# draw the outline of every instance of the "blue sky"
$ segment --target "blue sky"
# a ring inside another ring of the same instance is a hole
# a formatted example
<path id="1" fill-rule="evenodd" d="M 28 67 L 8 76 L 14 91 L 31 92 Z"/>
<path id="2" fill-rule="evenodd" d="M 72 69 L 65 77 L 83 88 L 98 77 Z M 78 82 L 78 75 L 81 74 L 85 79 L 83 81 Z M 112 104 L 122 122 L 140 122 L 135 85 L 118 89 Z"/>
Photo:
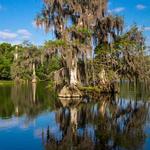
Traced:
<path id="1" fill-rule="evenodd" d="M 43 5 L 43 0 L 0 0 L 0 42 L 9 42 L 13 44 L 17 44 L 22 42 L 24 40 L 29 40 L 33 43 L 38 45 L 43 44 L 45 40 L 52 39 L 52 38 L 51 34 L 47 34 L 41 29 L 37 29 L 34 24 L 33 22 L 36 15 L 41 9 Z M 127 27 L 135 23 L 140 27 L 145 27 L 145 29 L 144 33 L 147 39 L 146 41 L 149 46 L 150 44 L 150 0 L 109 0 L 109 12 L 123 16 L 125 20 L 125 26 Z"/>

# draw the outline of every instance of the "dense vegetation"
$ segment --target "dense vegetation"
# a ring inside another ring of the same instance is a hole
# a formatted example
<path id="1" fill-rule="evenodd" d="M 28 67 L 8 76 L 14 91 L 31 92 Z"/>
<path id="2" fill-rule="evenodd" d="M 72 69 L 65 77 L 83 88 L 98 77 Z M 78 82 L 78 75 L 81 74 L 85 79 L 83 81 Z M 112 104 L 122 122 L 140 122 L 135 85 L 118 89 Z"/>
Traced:
<path id="1" fill-rule="evenodd" d="M 33 63 L 35 63 L 36 69 L 37 78 L 40 80 L 49 80 L 51 76 L 50 76 L 52 72 L 60 68 L 61 66 L 61 62 L 59 56 L 54 56 L 50 58 L 50 56 L 45 53 L 41 47 L 37 47 L 33 45 L 28 42 L 25 42 L 24 44 L 18 45 L 13 46 L 13 45 L 6 43 L 4 43 L 0 44 L 0 80 L 15 80 L 21 79 L 26 80 L 30 80 L 32 79 L 33 69 L 32 70 Z"/>
<path id="2" fill-rule="evenodd" d="M 107 73 L 108 77 L 111 81 L 113 77 L 120 78 L 127 78 L 131 80 L 137 78 L 142 80 L 145 79 L 149 79 L 150 75 L 149 74 L 149 57 L 144 54 L 145 47 L 140 43 L 139 44 L 139 39 L 133 39 L 138 37 L 136 36 L 142 36 L 138 38 L 143 38 L 142 32 L 137 29 L 136 25 L 127 32 L 123 34 L 117 38 L 116 42 L 112 43 L 111 47 L 106 45 L 100 45 L 95 48 L 95 56 L 93 61 L 89 58 L 87 61 L 88 68 L 87 66 L 88 81 L 87 79 L 88 84 L 92 83 L 93 78 L 93 74 L 90 74 L 92 69 L 92 65 L 94 65 L 95 82 L 98 82 L 98 76 L 103 67 Z M 55 55 L 51 54 L 49 47 L 57 47 L 61 45 L 66 45 L 63 41 L 58 40 L 56 41 L 47 41 L 43 47 L 37 47 L 29 43 L 24 43 L 20 45 L 13 45 L 6 43 L 0 44 L 0 80 L 11 80 L 17 77 L 20 79 L 31 80 L 33 71 L 32 68 L 32 64 L 35 63 L 36 65 L 36 75 L 39 80 L 50 80 L 52 76 L 52 72 L 53 72 L 63 67 L 63 61 L 56 51 Z M 81 68 L 83 64 L 81 58 L 78 63 Z M 19 54 L 17 60 L 15 60 L 15 53 Z"/>
<path id="3" fill-rule="evenodd" d="M 10 74 L 11 70 L 11 66 L 13 62 L 13 54 L 15 47 L 13 46 L 10 45 L 12 44 L 3 43 L 1 44 L 0 45 L 0 79 L 3 80 L 10 80 L 11 78 L 11 72 Z"/>
<path id="4" fill-rule="evenodd" d="M 145 39 L 143 35 L 142 31 L 139 30 L 137 26 L 133 26 L 127 31 L 124 30 L 124 21 L 122 17 L 112 15 L 108 13 L 107 8 L 107 0 L 82 1 L 74 0 L 44 0 L 44 7 L 41 12 L 37 15 L 36 22 L 37 26 L 44 27 L 47 33 L 51 28 L 54 28 L 54 32 L 56 37 L 56 41 L 52 41 L 48 42 L 49 52 L 52 55 L 58 52 L 61 57 L 63 63 L 60 74 L 55 80 L 66 77 L 68 80 L 66 81 L 70 88 L 75 89 L 79 86 L 103 86 L 110 87 L 112 82 L 113 82 L 117 79 L 123 78 L 127 78 L 131 80 L 138 79 L 145 80 L 149 78 L 149 62 L 148 58 L 144 55 L 145 43 Z M 68 26 L 68 22 L 71 22 L 72 26 Z M 63 75 L 61 74 L 63 69 Z"/>
<path id="5" fill-rule="evenodd" d="M 47 33 L 53 27 L 56 38 L 56 41 L 47 41 L 42 47 L 38 47 L 27 42 L 17 46 L 13 46 L 4 42 L 0 46 L 0 80 L 12 80 L 10 79 L 18 80 L 32 80 L 34 75 L 38 80 L 54 80 L 56 85 L 65 84 L 74 88 L 81 86 L 95 86 L 99 87 L 101 86 L 110 87 L 111 83 L 119 79 L 125 78 L 131 80 L 148 80 L 150 76 L 150 66 L 149 57 L 144 54 L 145 48 L 145 39 L 141 30 L 135 25 L 131 27 L 128 31 L 124 31 L 124 21 L 122 17 L 112 15 L 107 12 L 107 1 L 105 0 L 84 1 L 72 0 L 45 0 L 43 10 L 37 16 L 35 20 L 36 24 L 45 28 Z M 70 21 L 72 25 L 68 25 Z"/>

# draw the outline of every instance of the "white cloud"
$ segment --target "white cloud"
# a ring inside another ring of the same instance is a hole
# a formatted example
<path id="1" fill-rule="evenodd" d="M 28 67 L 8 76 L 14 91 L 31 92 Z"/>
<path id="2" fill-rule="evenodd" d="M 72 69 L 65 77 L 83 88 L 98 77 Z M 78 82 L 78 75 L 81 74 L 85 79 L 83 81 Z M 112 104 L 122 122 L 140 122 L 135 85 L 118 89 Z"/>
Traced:
<path id="1" fill-rule="evenodd" d="M 0 120 L 0 130 L 8 128 L 12 128 L 15 127 L 19 124 L 19 120 L 16 118 L 10 118 L 12 119 Z"/>
<path id="2" fill-rule="evenodd" d="M 144 30 L 146 31 L 150 31 L 150 27 L 145 27 Z"/>
<path id="3" fill-rule="evenodd" d="M 21 38 L 28 39 L 32 36 L 30 35 L 32 35 L 28 30 L 24 29 L 20 29 L 16 32 L 21 36 L 23 37 Z"/>
<path id="4" fill-rule="evenodd" d="M 4 42 L 8 42 L 14 44 L 18 44 L 23 42 L 21 41 L 28 40 L 29 40 L 32 34 L 26 29 L 19 29 L 15 32 L 12 32 L 8 29 L 4 29 L 6 30 L 0 30 L 0 43 Z"/>
<path id="5" fill-rule="evenodd" d="M 123 7 L 117 7 L 117 8 L 109 10 L 107 11 L 110 13 L 118 13 L 124 11 L 126 9 Z"/>
<path id="6" fill-rule="evenodd" d="M 136 4 L 136 8 L 139 10 L 142 10 L 146 8 L 146 6 L 142 4 L 138 4 L 137 6 Z"/>
<path id="7" fill-rule="evenodd" d="M 18 35 L 15 33 L 7 31 L 0 31 L 0 39 L 5 40 L 10 40 L 15 39 Z"/>

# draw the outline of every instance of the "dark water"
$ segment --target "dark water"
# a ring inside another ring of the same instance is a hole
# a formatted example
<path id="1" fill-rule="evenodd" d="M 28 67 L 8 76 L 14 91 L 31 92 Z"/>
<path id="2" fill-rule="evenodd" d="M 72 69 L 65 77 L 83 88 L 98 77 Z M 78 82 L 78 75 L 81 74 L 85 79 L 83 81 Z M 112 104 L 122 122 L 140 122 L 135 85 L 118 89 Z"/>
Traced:
<path id="1" fill-rule="evenodd" d="M 63 150 L 114 150 L 150 150 L 150 87 L 143 84 L 134 85 L 126 82 L 119 85 L 121 89 L 120 94 L 113 97 L 111 96 L 102 96 L 99 100 L 90 99 L 86 99 L 81 103 L 75 101 L 69 105 L 65 100 L 58 100 L 54 92 L 46 88 L 46 83 L 40 83 L 37 85 L 12 85 L 0 86 L 0 150 L 54 150 L 58 149 Z"/>

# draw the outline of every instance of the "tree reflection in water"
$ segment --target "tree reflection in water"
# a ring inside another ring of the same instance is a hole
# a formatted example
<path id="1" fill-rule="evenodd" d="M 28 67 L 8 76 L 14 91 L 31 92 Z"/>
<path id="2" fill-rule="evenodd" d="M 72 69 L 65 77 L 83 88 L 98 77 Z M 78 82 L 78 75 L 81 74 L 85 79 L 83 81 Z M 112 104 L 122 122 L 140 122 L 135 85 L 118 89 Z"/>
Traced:
<path id="1" fill-rule="evenodd" d="M 56 115 L 55 117 L 56 121 L 59 125 L 59 131 L 60 137 L 55 135 L 48 126 L 45 136 L 43 133 L 43 142 L 47 150 L 64 149 L 69 150 L 73 149 L 78 150 L 76 149 L 82 150 L 87 149 L 91 150 L 96 149 L 108 150 L 117 149 L 124 149 L 133 150 L 142 149 L 143 144 L 145 140 L 146 136 L 144 132 L 144 125 L 148 115 L 149 104 L 145 102 L 137 101 L 133 101 L 116 98 L 112 100 L 112 98 L 108 96 L 104 96 L 99 102 L 91 102 L 86 104 L 74 105 L 66 105 L 66 100 L 64 104 L 62 100 L 61 101 L 63 106 L 58 110 L 56 111 Z"/>
<path id="2" fill-rule="evenodd" d="M 0 95 L 0 117 L 5 118 L 10 118 L 13 116 L 19 117 L 23 115 L 26 115 L 28 120 L 36 118 L 40 113 L 46 110 L 51 110 L 55 109 L 56 99 L 57 97 L 55 92 L 50 92 L 50 90 L 46 88 L 47 84 L 45 82 L 41 83 L 43 82 L 36 84 L 37 83 L 30 84 L 32 83 L 20 84 L 14 84 L 10 86 L 6 87 L 0 87 L 1 94 Z"/>
<path id="3" fill-rule="evenodd" d="M 89 150 L 96 149 L 108 150 L 119 149 L 126 150 L 143 149 L 143 145 L 147 144 L 149 139 L 147 136 L 149 129 L 146 128 L 149 128 L 150 116 L 149 101 L 150 96 L 149 92 L 150 88 L 146 87 L 143 85 L 138 85 L 135 87 L 127 83 L 123 83 L 121 86 L 121 91 L 118 97 L 103 96 L 98 100 L 84 100 L 84 104 L 81 100 L 67 101 L 69 100 L 60 100 L 61 105 L 56 101 L 56 97 L 55 92 L 50 91 L 44 87 L 46 87 L 45 83 L 38 83 L 37 85 L 27 84 L 22 84 L 7 86 L 0 86 L 0 117 L 6 121 L 5 118 L 11 118 L 15 117 L 20 118 L 25 115 L 25 120 L 27 125 L 35 119 L 38 119 L 41 113 L 46 111 L 47 112 L 44 116 L 43 126 L 37 125 L 43 140 L 43 144 L 47 150 L 64 149 L 69 150 L 85 149 Z M 44 124 L 45 120 L 50 123 Z M 52 117 L 49 121 L 49 114 Z M 33 127 L 33 130 L 37 130 L 37 129 Z"/>

